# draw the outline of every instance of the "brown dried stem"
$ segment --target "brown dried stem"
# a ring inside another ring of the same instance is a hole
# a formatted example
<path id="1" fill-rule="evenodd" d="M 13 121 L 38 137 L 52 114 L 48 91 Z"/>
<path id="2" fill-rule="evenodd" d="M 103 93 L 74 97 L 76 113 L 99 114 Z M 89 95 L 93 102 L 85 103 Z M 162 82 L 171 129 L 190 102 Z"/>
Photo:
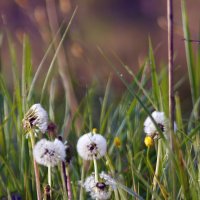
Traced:
<path id="1" fill-rule="evenodd" d="M 168 70 L 169 90 L 169 107 L 170 133 L 170 143 L 171 153 L 173 153 L 175 149 L 174 148 L 174 138 L 173 134 L 174 132 L 174 125 L 175 117 L 174 113 L 175 109 L 174 92 L 174 64 L 173 60 L 174 50 L 173 25 L 173 0 L 167 0 L 167 12 L 168 32 Z M 170 167 L 172 178 L 172 187 L 171 185 L 172 193 L 172 199 L 175 199 L 176 191 L 176 185 L 175 181 L 176 177 L 174 169 L 174 165 L 172 159 L 171 161 L 171 167 Z"/>
<path id="2" fill-rule="evenodd" d="M 41 194 L 40 183 L 40 179 L 38 166 L 35 160 L 36 159 L 33 159 L 34 165 L 34 169 L 36 184 L 37 196 L 37 200 L 41 200 Z M 34 134 L 31 130 L 30 134 L 32 149 L 34 148 L 35 142 L 34 138 Z"/>

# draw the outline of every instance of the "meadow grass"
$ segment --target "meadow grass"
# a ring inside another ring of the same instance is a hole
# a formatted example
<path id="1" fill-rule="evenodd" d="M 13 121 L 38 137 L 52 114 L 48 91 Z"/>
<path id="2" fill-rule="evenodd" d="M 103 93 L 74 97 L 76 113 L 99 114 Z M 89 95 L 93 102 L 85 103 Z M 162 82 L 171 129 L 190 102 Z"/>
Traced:
<path id="1" fill-rule="evenodd" d="M 164 112 L 169 117 L 168 75 L 167 66 L 157 66 L 152 44 L 149 39 L 149 53 L 143 66 L 139 67 L 138 73 L 134 74 L 130 67 L 125 64 L 114 52 L 110 52 L 109 57 L 99 46 L 97 49 L 107 65 L 111 67 L 126 88 L 121 98 L 116 101 L 113 97 L 111 88 L 112 76 L 107 81 L 104 96 L 100 98 L 95 86 L 91 86 L 77 106 L 76 110 L 71 113 L 69 97 L 65 93 L 65 100 L 61 106 L 56 102 L 54 75 L 55 60 L 71 24 L 75 11 L 57 47 L 46 75 L 42 74 L 44 82 L 41 91 L 35 91 L 38 77 L 44 61 L 52 46 L 52 42 L 36 72 L 33 72 L 31 57 L 31 45 L 27 36 L 24 36 L 23 45 L 22 68 L 21 74 L 18 66 L 16 50 L 9 34 L 3 35 L 8 42 L 10 53 L 10 59 L 12 63 L 12 90 L 11 92 L 1 70 L 0 75 L 0 192 L 0 198 L 12 199 L 14 195 L 26 200 L 37 199 L 33 161 L 33 156 L 30 139 L 26 139 L 22 124 L 22 120 L 25 114 L 32 104 L 40 102 L 49 114 L 49 119 L 57 125 L 57 136 L 61 135 L 71 145 L 73 153 L 72 161 L 67 168 L 67 174 L 71 180 L 72 199 L 90 199 L 89 195 L 84 191 L 79 182 L 84 179 L 94 171 L 93 163 L 89 161 L 83 161 L 76 151 L 76 145 L 80 135 L 91 131 L 95 126 L 107 141 L 107 154 L 97 162 L 99 172 L 104 171 L 110 174 L 116 181 L 116 188 L 110 199 L 122 200 L 133 199 L 200 199 L 200 157 L 199 152 L 200 138 L 199 134 L 200 124 L 199 116 L 200 102 L 200 48 L 195 52 L 190 41 L 190 36 L 185 1 L 182 0 L 182 17 L 186 57 L 188 70 L 191 96 L 193 106 L 188 118 L 182 113 L 180 96 L 175 92 L 175 120 L 178 128 L 173 135 L 173 151 L 169 142 L 164 136 L 161 130 L 157 126 L 160 138 L 154 141 L 154 145 L 147 148 L 144 143 L 144 120 L 155 110 Z M 63 185 L 61 164 L 51 170 L 52 199 L 68 199 Z M 40 188 L 42 192 L 48 181 L 48 168 L 39 165 L 40 181 Z M 132 78 L 132 82 L 128 82 L 124 77 L 129 74 Z M 175 89 L 182 87 L 179 82 L 174 85 Z M 42 138 L 42 134 L 38 134 L 36 141 Z M 46 133 L 45 137 L 51 140 L 51 136 Z M 116 136 L 119 142 L 116 146 Z M 119 62 L 118 68 L 114 63 Z M 58 110 L 62 105 L 62 109 Z"/>

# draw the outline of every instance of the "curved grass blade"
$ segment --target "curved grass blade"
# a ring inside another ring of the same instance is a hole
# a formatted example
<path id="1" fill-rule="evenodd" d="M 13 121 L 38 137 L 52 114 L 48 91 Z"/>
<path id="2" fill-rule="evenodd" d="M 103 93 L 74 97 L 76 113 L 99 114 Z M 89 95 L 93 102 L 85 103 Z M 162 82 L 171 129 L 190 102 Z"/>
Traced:
<path id="1" fill-rule="evenodd" d="M 44 101 L 43 100 L 44 94 L 45 89 L 46 89 L 49 78 L 54 65 L 54 63 L 57 57 L 59 51 L 64 40 L 66 35 L 68 32 L 72 22 L 76 14 L 78 7 L 76 7 L 71 17 L 63 35 L 60 42 L 59 43 L 54 55 L 48 70 L 43 86 L 41 94 L 41 97 L 40 102 Z"/>

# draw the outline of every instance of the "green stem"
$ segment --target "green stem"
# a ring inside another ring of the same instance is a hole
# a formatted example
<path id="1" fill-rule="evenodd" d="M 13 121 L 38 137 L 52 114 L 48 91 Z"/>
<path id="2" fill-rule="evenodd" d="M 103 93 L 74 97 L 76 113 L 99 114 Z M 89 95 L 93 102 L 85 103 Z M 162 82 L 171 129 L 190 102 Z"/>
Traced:
<path id="1" fill-rule="evenodd" d="M 119 195 L 117 189 L 114 189 L 114 192 L 115 200 L 120 200 L 119 197 Z"/>
<path id="2" fill-rule="evenodd" d="M 83 200 L 84 199 L 83 196 L 83 189 L 82 185 L 84 180 L 84 165 L 82 165 L 81 176 L 81 186 L 80 191 L 79 200 Z"/>
<path id="3" fill-rule="evenodd" d="M 153 175 L 154 174 L 154 175 L 154 179 L 153 182 L 155 180 L 156 184 L 158 184 L 159 187 L 164 198 L 165 199 L 167 199 L 168 195 L 167 196 L 167 192 L 163 186 L 159 181 L 157 176 L 155 176 L 157 175 L 153 173 L 155 172 L 154 171 L 153 167 L 149 158 L 149 152 L 150 148 L 148 146 L 147 153 L 147 162 L 150 169 L 150 171 Z M 152 200 L 154 198 L 156 198 L 152 196 Z M 154 190 L 153 192 L 155 192 Z M 159 166 L 158 167 L 159 169 Z M 155 193 L 154 194 L 155 196 Z"/>
<path id="4" fill-rule="evenodd" d="M 154 170 L 151 164 L 150 158 L 149 157 L 149 153 L 150 147 L 148 147 L 147 152 L 147 162 L 150 169 L 150 171 L 153 175 L 154 174 Z"/>
<path id="5" fill-rule="evenodd" d="M 111 172 L 112 176 L 116 175 L 115 174 L 115 170 L 113 165 L 107 153 L 105 156 L 106 160 L 106 162 Z"/>
<path id="6" fill-rule="evenodd" d="M 51 166 L 48 166 L 48 183 L 51 188 Z"/>
<path id="7" fill-rule="evenodd" d="M 95 183 L 99 182 L 98 181 L 98 171 L 97 162 L 94 156 L 93 157 L 94 168 L 95 174 Z M 98 200 L 98 198 L 95 199 Z"/>
<path id="8" fill-rule="evenodd" d="M 51 187 L 51 166 L 48 166 L 48 184 L 50 188 L 49 194 L 50 192 L 50 199 L 52 197 L 51 190 L 52 192 Z"/>
<path id="9" fill-rule="evenodd" d="M 162 148 L 161 144 L 161 140 L 158 140 L 158 146 L 157 159 L 155 172 L 153 180 L 153 191 L 152 200 L 156 198 L 155 197 L 154 193 L 156 193 L 157 184 L 157 180 L 159 176 L 160 161 L 161 159 L 161 146 Z"/>
<path id="10" fill-rule="evenodd" d="M 95 182 L 98 182 L 98 173 L 97 162 L 95 158 L 93 158 L 94 165 L 95 177 Z"/>
<path id="11" fill-rule="evenodd" d="M 105 156 L 106 160 L 106 164 L 107 163 L 113 177 L 115 175 L 115 171 L 114 166 L 113 166 L 111 161 L 107 153 Z M 114 195 L 116 200 L 119 200 L 119 194 L 117 189 L 114 189 Z"/>
<path id="12" fill-rule="evenodd" d="M 34 158 L 33 160 L 34 165 L 34 169 L 36 184 L 37 196 L 37 200 L 41 200 L 41 196 L 40 181 L 39 170 L 36 162 Z M 30 134 L 32 149 L 33 149 L 35 145 L 35 141 L 34 134 L 31 130 L 29 133 Z"/>

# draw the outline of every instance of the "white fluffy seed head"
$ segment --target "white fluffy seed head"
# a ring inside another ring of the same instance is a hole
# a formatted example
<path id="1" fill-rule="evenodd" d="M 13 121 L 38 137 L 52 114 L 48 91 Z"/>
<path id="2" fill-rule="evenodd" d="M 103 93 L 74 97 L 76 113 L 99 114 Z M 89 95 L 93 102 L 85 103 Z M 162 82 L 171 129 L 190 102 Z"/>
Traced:
<path id="1" fill-rule="evenodd" d="M 163 133 L 165 137 L 167 137 L 169 129 L 169 121 L 166 117 L 164 113 L 165 112 L 162 112 L 154 111 L 151 115 L 153 119 L 154 119 L 158 126 L 161 130 Z M 158 132 L 156 127 L 150 117 L 148 116 L 145 121 L 144 124 L 144 131 L 146 134 L 154 139 L 157 139 L 159 134 L 159 132 Z M 174 131 L 176 131 L 176 124 L 174 121 Z"/>
<path id="2" fill-rule="evenodd" d="M 85 187 L 86 192 L 91 192 L 91 191 L 96 185 L 94 173 L 91 174 L 93 175 L 88 176 L 85 181 L 83 185 L 84 189 Z"/>
<path id="3" fill-rule="evenodd" d="M 106 140 L 102 135 L 98 134 L 94 134 L 90 132 L 90 133 L 85 134 L 80 137 L 77 144 L 77 150 L 80 156 L 85 160 L 92 160 L 93 158 L 98 159 L 105 155 L 107 149 L 107 145 Z"/>
<path id="4" fill-rule="evenodd" d="M 95 178 L 94 173 L 88 177 L 86 179 L 83 185 L 83 186 L 87 192 L 89 192 L 92 199 L 96 199 L 96 198 L 101 200 L 105 200 L 109 199 L 111 195 L 114 188 L 113 189 L 113 184 L 109 183 L 108 179 L 114 181 L 111 177 L 103 172 L 100 175 L 100 179 L 97 183 L 95 180 Z M 104 179 L 105 176 L 107 180 Z"/>
<path id="5" fill-rule="evenodd" d="M 152 117 L 158 125 L 159 126 L 163 133 L 164 134 L 165 134 L 167 126 L 167 120 L 165 116 L 164 112 L 162 112 L 154 111 L 151 115 Z M 148 116 L 145 121 L 144 124 L 144 132 L 149 136 L 153 137 L 155 140 L 158 136 L 158 132 L 156 127 L 150 117 Z"/>
<path id="6" fill-rule="evenodd" d="M 42 131 L 40 132 L 45 133 L 47 129 L 48 125 L 48 115 L 45 109 L 39 103 L 31 106 L 31 107 L 25 115 L 24 120 L 23 118 L 23 123 L 24 129 L 30 129 L 28 128 L 34 129 L 37 133 L 37 130 Z"/>
<path id="7" fill-rule="evenodd" d="M 99 175 L 102 180 L 104 180 L 104 181 L 107 185 L 111 185 L 110 186 L 113 190 L 116 189 L 117 185 L 116 187 L 117 183 L 111 176 L 107 174 L 103 171 L 99 174 Z"/>
<path id="8" fill-rule="evenodd" d="M 49 166 L 53 167 L 57 165 L 60 161 L 64 161 L 66 156 L 65 150 L 65 146 L 62 142 L 57 139 L 56 139 L 53 141 L 49 141 L 45 139 L 42 139 L 38 142 L 37 142 L 33 150 L 33 155 L 36 162 L 40 164 L 48 167 Z"/>

